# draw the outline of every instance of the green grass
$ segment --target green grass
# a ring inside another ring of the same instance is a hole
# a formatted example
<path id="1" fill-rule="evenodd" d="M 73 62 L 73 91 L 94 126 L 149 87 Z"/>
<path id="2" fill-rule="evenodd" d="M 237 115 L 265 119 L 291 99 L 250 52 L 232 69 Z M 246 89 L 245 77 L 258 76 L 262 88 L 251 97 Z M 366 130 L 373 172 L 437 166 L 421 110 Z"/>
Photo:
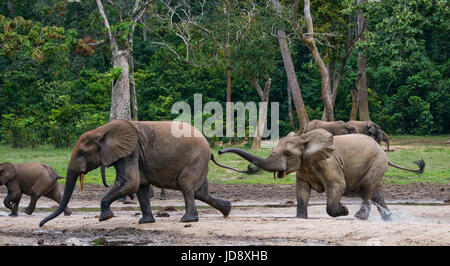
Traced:
<path id="1" fill-rule="evenodd" d="M 448 144 L 449 136 L 393 136 L 391 139 L 392 145 L 411 145 L 411 147 L 395 150 L 397 151 L 387 153 L 389 160 L 398 165 L 409 168 L 416 169 L 418 167 L 412 161 L 423 158 L 426 163 L 424 174 L 417 174 L 402 170 L 389 167 L 384 179 L 384 183 L 407 184 L 413 182 L 450 183 L 450 145 Z M 56 149 L 51 146 L 46 145 L 40 146 L 34 149 L 24 149 L 12 148 L 6 145 L 0 145 L 0 162 L 22 163 L 34 161 L 46 163 L 52 167 L 60 175 L 65 176 L 67 165 L 71 155 L 71 149 Z M 255 184 L 295 184 L 295 173 L 290 174 L 286 178 L 273 180 L 273 173 L 262 172 L 252 175 L 248 175 L 237 173 L 227 169 L 221 168 L 210 162 L 208 179 L 213 183 L 236 184 L 240 183 Z M 246 170 L 248 163 L 235 154 L 225 154 L 218 157 L 217 152 L 222 148 L 212 148 L 217 161 L 223 164 L 236 168 Z M 101 179 L 100 170 L 96 169 L 87 174 L 85 178 L 85 183 L 91 183 L 102 184 Z M 253 151 L 248 148 L 241 145 L 234 145 L 261 157 L 269 156 L 271 149 L 264 149 L 257 151 Z M 113 184 L 115 177 L 114 167 L 109 167 L 106 172 L 108 184 Z M 63 184 L 65 180 L 59 180 Z"/>

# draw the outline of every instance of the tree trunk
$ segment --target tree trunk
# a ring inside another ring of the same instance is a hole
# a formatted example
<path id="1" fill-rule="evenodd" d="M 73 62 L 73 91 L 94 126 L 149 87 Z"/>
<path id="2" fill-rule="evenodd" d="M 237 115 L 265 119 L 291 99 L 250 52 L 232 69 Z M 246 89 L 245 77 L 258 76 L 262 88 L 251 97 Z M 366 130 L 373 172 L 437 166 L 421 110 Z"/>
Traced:
<path id="1" fill-rule="evenodd" d="M 324 110 L 326 121 L 334 121 L 334 115 L 332 103 L 329 92 L 329 72 L 322 59 L 315 43 L 312 17 L 310 11 L 310 0 L 304 0 L 304 13 L 305 19 L 307 23 L 307 33 L 305 34 L 302 33 L 300 36 L 302 41 L 306 44 L 311 51 L 316 64 L 318 66 L 322 81 L 321 95 L 324 105 Z M 298 6 L 298 0 L 296 0 L 294 4 L 294 14 L 293 19 L 297 27 L 296 11 Z"/>
<path id="2" fill-rule="evenodd" d="M 287 87 L 288 104 L 288 113 L 289 121 L 291 129 L 291 130 L 295 130 L 294 119 L 293 121 L 292 106 L 292 101 L 291 92 L 289 88 L 289 87 L 288 83 L 286 89 Z"/>
<path id="3" fill-rule="evenodd" d="M 264 89 L 262 89 L 256 77 L 250 77 L 250 81 L 259 95 L 260 101 L 266 103 L 260 106 L 256 131 L 256 135 L 252 143 L 252 149 L 259 150 L 261 147 L 262 134 L 263 135 L 267 120 L 267 115 L 269 99 L 269 95 L 271 84 L 271 79 L 265 74 L 265 80 Z"/>
<path id="4" fill-rule="evenodd" d="M 357 89 L 356 88 L 351 90 L 352 98 L 352 107 L 350 116 L 350 120 L 357 120 L 358 108 L 359 97 L 359 93 Z"/>
<path id="5" fill-rule="evenodd" d="M 303 130 L 305 129 L 306 125 L 309 121 L 308 115 L 306 110 L 298 83 L 293 62 L 290 53 L 287 41 L 287 37 L 284 30 L 277 30 L 277 36 L 281 52 L 286 73 L 288 81 L 288 86 L 291 91 L 298 119 L 299 119 L 300 129 Z M 280 12 L 280 3 L 276 0 L 272 0 L 272 3 L 277 11 Z"/>
<path id="6" fill-rule="evenodd" d="M 361 121 L 369 121 L 370 119 L 368 103 L 367 81 L 366 74 L 366 57 L 363 52 L 359 52 L 358 57 L 358 73 L 356 86 L 359 93 L 359 98 L 358 102 L 359 106 L 359 117 Z M 359 29 L 362 33 L 367 31 L 364 15 L 361 10 L 361 12 L 358 16 L 358 21 L 357 21 Z M 358 0 L 357 3 L 362 5 L 366 0 Z M 365 39 L 364 35 L 361 35 L 361 40 L 364 41 Z"/>
<path id="7" fill-rule="evenodd" d="M 110 121 L 116 119 L 131 120 L 130 101 L 129 71 L 128 56 L 126 51 L 119 51 L 117 55 L 114 56 L 114 67 L 121 67 L 122 71 L 121 76 L 114 84 L 111 95 L 111 100 Z"/>
<path id="8" fill-rule="evenodd" d="M 131 52 L 129 57 L 130 69 L 130 81 L 131 97 L 133 112 L 133 117 L 135 121 L 138 121 L 138 106 L 137 102 L 135 85 L 134 74 L 134 61 L 132 53 Z"/>

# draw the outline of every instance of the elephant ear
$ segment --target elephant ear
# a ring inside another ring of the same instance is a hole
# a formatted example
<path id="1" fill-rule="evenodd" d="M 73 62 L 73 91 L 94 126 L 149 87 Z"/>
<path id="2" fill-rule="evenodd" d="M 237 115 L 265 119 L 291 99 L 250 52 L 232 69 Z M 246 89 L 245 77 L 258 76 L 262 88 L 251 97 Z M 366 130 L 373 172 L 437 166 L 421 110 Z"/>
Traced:
<path id="1" fill-rule="evenodd" d="M 323 129 L 315 129 L 301 136 L 304 142 L 304 150 L 302 158 L 306 161 L 317 161 L 324 160 L 330 157 L 335 149 L 333 142 L 333 135 L 327 131 Z"/>
<path id="2" fill-rule="evenodd" d="M 97 132 L 102 136 L 99 141 L 99 150 L 101 161 L 104 166 L 109 166 L 121 158 L 130 155 L 136 148 L 138 139 L 138 135 L 137 130 L 129 121 L 123 120 L 113 120 L 107 124 L 102 126 L 97 129 Z"/>
<path id="3" fill-rule="evenodd" d="M 6 184 L 16 176 L 16 171 L 14 166 L 10 163 L 3 163 L 1 164 L 0 165 L 0 184 L 6 185 Z"/>
<path id="4" fill-rule="evenodd" d="M 368 131 L 371 136 L 376 136 L 378 133 L 380 129 L 380 127 L 375 123 L 371 121 L 370 120 L 367 124 Z"/>

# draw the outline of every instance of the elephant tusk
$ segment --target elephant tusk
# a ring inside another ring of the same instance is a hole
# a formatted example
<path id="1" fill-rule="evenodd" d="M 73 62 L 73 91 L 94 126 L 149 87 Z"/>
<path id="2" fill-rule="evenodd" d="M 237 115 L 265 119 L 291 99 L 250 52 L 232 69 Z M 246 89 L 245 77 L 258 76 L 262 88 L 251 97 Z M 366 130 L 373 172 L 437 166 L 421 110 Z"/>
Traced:
<path id="1" fill-rule="evenodd" d="M 83 191 L 83 183 L 84 173 L 81 173 L 80 176 L 80 190 Z"/>

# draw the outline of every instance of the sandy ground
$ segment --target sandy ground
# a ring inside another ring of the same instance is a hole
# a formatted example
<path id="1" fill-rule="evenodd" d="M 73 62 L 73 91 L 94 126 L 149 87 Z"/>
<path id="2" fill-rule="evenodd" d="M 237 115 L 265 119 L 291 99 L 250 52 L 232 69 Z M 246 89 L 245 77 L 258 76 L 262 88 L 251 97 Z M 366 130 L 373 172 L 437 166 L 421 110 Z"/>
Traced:
<path id="1" fill-rule="evenodd" d="M 71 216 L 60 216 L 49 222 L 43 228 L 38 227 L 39 222 L 52 211 L 57 204 L 47 199 L 43 198 L 38 201 L 38 209 L 30 216 L 24 214 L 22 208 L 27 206 L 29 199 L 26 195 L 22 199 L 18 217 L 8 217 L 9 210 L 0 207 L 0 245 L 177 245 L 450 245 L 450 184 L 437 184 L 417 183 L 408 185 L 387 185 L 385 189 L 385 198 L 393 214 L 393 222 L 383 222 L 375 206 L 372 207 L 370 218 L 366 221 L 360 221 L 353 216 L 359 208 L 359 199 L 344 198 L 342 202 L 349 208 L 350 216 L 334 218 L 327 215 L 325 209 L 325 198 L 323 194 L 312 193 L 309 209 L 309 219 L 295 219 L 295 185 L 210 185 L 210 190 L 218 196 L 231 201 L 234 206 L 229 217 L 223 218 L 220 212 L 198 201 L 199 223 L 180 223 L 179 221 L 184 212 L 184 202 L 179 191 L 168 190 L 167 200 L 159 200 L 159 189 L 156 190 L 156 198 L 151 200 L 156 219 L 156 223 L 139 225 L 140 212 L 138 204 L 113 203 L 112 208 L 116 217 L 104 222 L 98 221 L 100 199 L 107 189 L 100 186 L 86 185 L 84 192 L 76 189 L 69 205 L 74 211 Z M 0 191 L 0 199 L 4 198 L 6 191 L 3 187 Z M 162 214 L 169 217 L 158 217 L 158 210 Z"/>

